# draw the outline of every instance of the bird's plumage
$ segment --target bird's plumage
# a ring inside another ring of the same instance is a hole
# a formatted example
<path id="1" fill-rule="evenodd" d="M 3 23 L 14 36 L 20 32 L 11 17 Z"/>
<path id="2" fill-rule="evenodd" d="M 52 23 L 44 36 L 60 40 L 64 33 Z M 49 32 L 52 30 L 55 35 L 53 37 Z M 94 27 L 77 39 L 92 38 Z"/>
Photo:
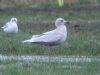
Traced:
<path id="1" fill-rule="evenodd" d="M 14 34 L 18 32 L 17 19 L 15 18 L 13 18 L 8 22 L 2 27 L 1 27 L 5 33 L 7 33 Z"/>
<path id="2" fill-rule="evenodd" d="M 33 35 L 31 39 L 23 41 L 21 42 L 24 43 L 34 43 L 39 44 L 52 46 L 62 43 L 66 40 L 67 35 L 67 31 L 66 27 L 64 23 L 66 22 L 64 19 L 60 18 L 58 18 L 55 22 L 56 29 L 55 29 L 51 31 L 49 31 L 39 35 Z"/>

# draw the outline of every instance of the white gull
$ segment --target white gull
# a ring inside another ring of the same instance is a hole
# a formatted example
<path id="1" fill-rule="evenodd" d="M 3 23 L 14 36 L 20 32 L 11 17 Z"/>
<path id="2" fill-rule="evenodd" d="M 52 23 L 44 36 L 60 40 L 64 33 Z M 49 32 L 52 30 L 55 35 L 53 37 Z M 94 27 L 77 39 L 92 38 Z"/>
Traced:
<path id="1" fill-rule="evenodd" d="M 32 43 L 44 45 L 52 46 L 57 45 L 62 43 L 66 40 L 67 36 L 67 29 L 65 25 L 66 21 L 62 18 L 57 18 L 55 22 L 56 29 L 55 29 L 51 31 L 49 31 L 39 35 L 33 35 L 32 38 L 21 42 L 24 43 L 28 43 L 28 44 Z"/>
<path id="2" fill-rule="evenodd" d="M 16 34 L 18 32 L 17 19 L 18 18 L 10 18 L 12 19 L 8 22 L 2 27 L 1 27 L 5 33 L 12 34 Z"/>

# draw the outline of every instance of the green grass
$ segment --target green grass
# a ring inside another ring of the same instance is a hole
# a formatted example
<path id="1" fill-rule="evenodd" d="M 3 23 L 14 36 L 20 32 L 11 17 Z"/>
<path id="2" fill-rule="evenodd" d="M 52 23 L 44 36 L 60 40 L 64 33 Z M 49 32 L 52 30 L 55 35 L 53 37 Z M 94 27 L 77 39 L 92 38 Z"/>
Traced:
<path id="1" fill-rule="evenodd" d="M 90 62 L 75 62 L 59 63 L 55 62 L 51 63 L 53 62 L 48 63 L 42 62 L 41 63 L 37 62 L 18 62 L 4 63 L 0 63 L 0 74 L 3 75 L 62 75 L 60 74 L 64 75 L 68 74 L 69 75 L 96 75 L 100 74 L 100 62 L 94 61 Z"/>
<path id="2" fill-rule="evenodd" d="M 61 9 L 57 9 L 59 10 L 57 14 L 57 11 L 55 10 L 51 12 L 50 11 L 46 12 L 46 11 L 43 12 L 39 11 L 41 12 L 37 11 L 37 12 L 33 9 L 35 11 L 26 10 L 28 9 L 22 9 L 26 11 L 18 11 L 18 8 L 16 12 L 16 10 L 11 10 L 10 12 L 9 8 L 7 11 L 9 12 L 4 11 L 6 12 L 2 12 L 1 10 L 0 15 L 1 18 L 2 16 L 2 19 L 0 19 L 0 23 L 3 23 L 7 21 L 11 18 L 13 17 L 17 17 L 18 18 L 18 22 L 22 22 L 20 23 L 27 22 L 31 22 L 32 23 L 37 21 L 41 22 L 42 21 L 50 21 L 48 20 L 53 21 L 58 17 L 62 17 L 68 20 L 72 20 L 72 21 L 74 20 L 77 21 L 75 20 L 80 21 L 84 20 L 82 21 L 94 20 L 95 21 L 100 19 L 100 11 L 96 10 L 95 11 L 87 10 L 83 11 L 85 10 L 81 11 L 77 12 L 79 11 L 69 11 L 71 10 L 67 11 L 63 11 L 62 13 Z M 66 8 L 65 10 L 67 10 Z"/>
<path id="3" fill-rule="evenodd" d="M 86 10 L 78 11 L 61 11 L 59 8 L 59 12 L 55 11 L 43 12 L 40 11 L 35 13 L 33 12 L 23 12 L 19 11 L 17 12 L 12 10 L 12 11 L 5 12 L 3 11 L 0 12 L 0 27 L 3 26 L 4 23 L 10 20 L 10 18 L 14 17 L 18 18 L 18 22 L 19 32 L 14 36 L 7 36 L 1 29 L 0 32 L 0 54 L 7 55 L 30 55 L 35 56 L 33 55 L 38 55 L 61 56 L 85 56 L 99 56 L 100 54 L 100 27 L 99 23 L 100 25 L 99 19 L 100 21 L 100 11 L 93 11 Z M 0 75 L 62 75 L 99 75 L 100 73 L 100 63 L 99 61 L 85 62 L 61 62 L 63 63 L 55 62 L 47 62 L 49 63 L 41 62 L 33 62 L 29 61 L 27 62 L 21 61 L 23 62 L 15 61 L 11 61 L 11 62 L 4 60 L 6 61 L 1 61 L 0 59 Z M 73 21 L 68 25 L 67 24 L 68 33 L 68 37 L 66 41 L 66 42 L 61 45 L 56 46 L 52 48 L 51 49 L 51 50 L 46 47 L 39 45 L 34 44 L 30 45 L 23 44 L 20 42 L 31 37 L 32 35 L 41 33 L 55 28 L 54 24 L 54 20 L 59 17 L 62 17 L 67 20 L 69 21 Z M 1 7 L 0 8 L 11 8 L 12 6 L 15 8 L 17 8 L 13 5 L 2 5 L 0 4 Z M 74 24 L 75 26 L 76 24 L 79 25 L 79 28 L 74 28 Z M 18 7 L 22 7 L 23 9 L 23 5 L 19 5 Z M 87 21 L 95 21 L 93 22 L 87 23 L 89 22 Z M 35 7 L 39 7 L 37 6 L 39 5 L 35 6 Z M 32 6 L 33 9 L 34 6 Z"/>
<path id="4" fill-rule="evenodd" d="M 0 42 L 1 40 L 0 47 L 0 52 L 1 54 L 14 55 L 28 54 L 31 55 L 84 55 L 89 56 L 91 55 L 96 56 L 100 55 L 100 38 L 99 31 L 100 33 L 100 28 L 99 24 L 100 22 L 93 22 L 89 23 L 87 22 L 92 20 L 96 21 L 100 20 L 100 13 L 95 11 L 91 12 L 91 13 L 86 11 L 72 12 L 69 11 L 67 14 L 66 11 L 62 13 L 64 14 L 60 13 L 62 12 L 56 13 L 57 12 L 52 13 L 48 12 L 39 12 L 35 13 L 29 12 L 25 13 L 21 12 L 0 12 L 0 17 L 3 17 L 1 18 L 0 19 L 0 23 L 3 24 L 9 20 L 10 20 L 11 17 L 15 17 L 18 18 L 19 33 L 15 36 L 11 37 L 10 36 L 8 37 L 1 29 L 0 32 Z M 55 47 L 51 49 L 53 51 L 49 51 L 48 48 L 43 47 L 45 46 L 38 45 L 32 44 L 34 45 L 26 45 L 21 43 L 21 41 L 25 40 L 29 38 L 34 34 L 39 34 L 46 31 L 51 30 L 55 28 L 54 24 L 54 20 L 59 17 L 62 17 L 67 20 L 73 22 L 68 25 L 67 24 L 68 32 L 68 37 L 65 43 L 61 45 Z M 79 26 L 79 29 L 75 29 L 74 26 L 76 24 L 80 25 Z M 76 23 L 73 21 L 77 21 Z"/>

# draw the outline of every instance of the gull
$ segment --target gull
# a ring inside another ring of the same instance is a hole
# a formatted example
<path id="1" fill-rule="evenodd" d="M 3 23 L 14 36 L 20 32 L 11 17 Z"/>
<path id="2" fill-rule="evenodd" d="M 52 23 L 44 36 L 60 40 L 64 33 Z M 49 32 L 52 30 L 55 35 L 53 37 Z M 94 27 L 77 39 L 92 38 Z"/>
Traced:
<path id="1" fill-rule="evenodd" d="M 10 34 L 16 34 L 18 32 L 17 19 L 18 18 L 10 18 L 12 19 L 8 22 L 2 27 L 1 27 L 5 33 Z"/>
<path id="2" fill-rule="evenodd" d="M 67 29 L 65 25 L 66 21 L 62 18 L 57 18 L 55 22 L 55 24 L 56 28 L 54 30 L 43 33 L 39 35 L 33 35 L 32 38 L 31 38 L 27 40 L 21 42 L 23 43 L 32 44 L 32 43 L 37 44 L 39 44 L 49 46 L 53 46 L 61 44 L 64 42 L 65 42 L 65 41 L 67 37 Z"/>

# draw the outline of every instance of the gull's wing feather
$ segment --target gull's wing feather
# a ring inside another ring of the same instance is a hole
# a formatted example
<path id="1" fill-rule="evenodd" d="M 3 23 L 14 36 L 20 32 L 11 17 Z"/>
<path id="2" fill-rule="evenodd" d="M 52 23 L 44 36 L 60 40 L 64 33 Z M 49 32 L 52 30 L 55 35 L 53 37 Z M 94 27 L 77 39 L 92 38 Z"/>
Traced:
<path id="1" fill-rule="evenodd" d="M 31 43 L 44 44 L 56 44 L 60 43 L 60 40 L 64 37 L 60 34 L 58 34 L 51 31 L 52 32 L 47 32 L 40 35 L 36 35 L 31 38 L 31 39 L 23 41 L 23 43 Z"/>
<path id="2" fill-rule="evenodd" d="M 33 35 L 32 38 L 36 38 L 40 36 L 44 35 L 48 34 L 46 35 L 53 34 L 54 34 L 55 30 L 51 30 L 53 31 L 49 31 L 38 35 Z"/>
<path id="3" fill-rule="evenodd" d="M 62 37 L 62 35 L 58 34 L 44 34 L 36 38 L 31 38 L 32 42 L 42 42 L 40 41 L 45 42 L 54 42 L 61 39 Z"/>

